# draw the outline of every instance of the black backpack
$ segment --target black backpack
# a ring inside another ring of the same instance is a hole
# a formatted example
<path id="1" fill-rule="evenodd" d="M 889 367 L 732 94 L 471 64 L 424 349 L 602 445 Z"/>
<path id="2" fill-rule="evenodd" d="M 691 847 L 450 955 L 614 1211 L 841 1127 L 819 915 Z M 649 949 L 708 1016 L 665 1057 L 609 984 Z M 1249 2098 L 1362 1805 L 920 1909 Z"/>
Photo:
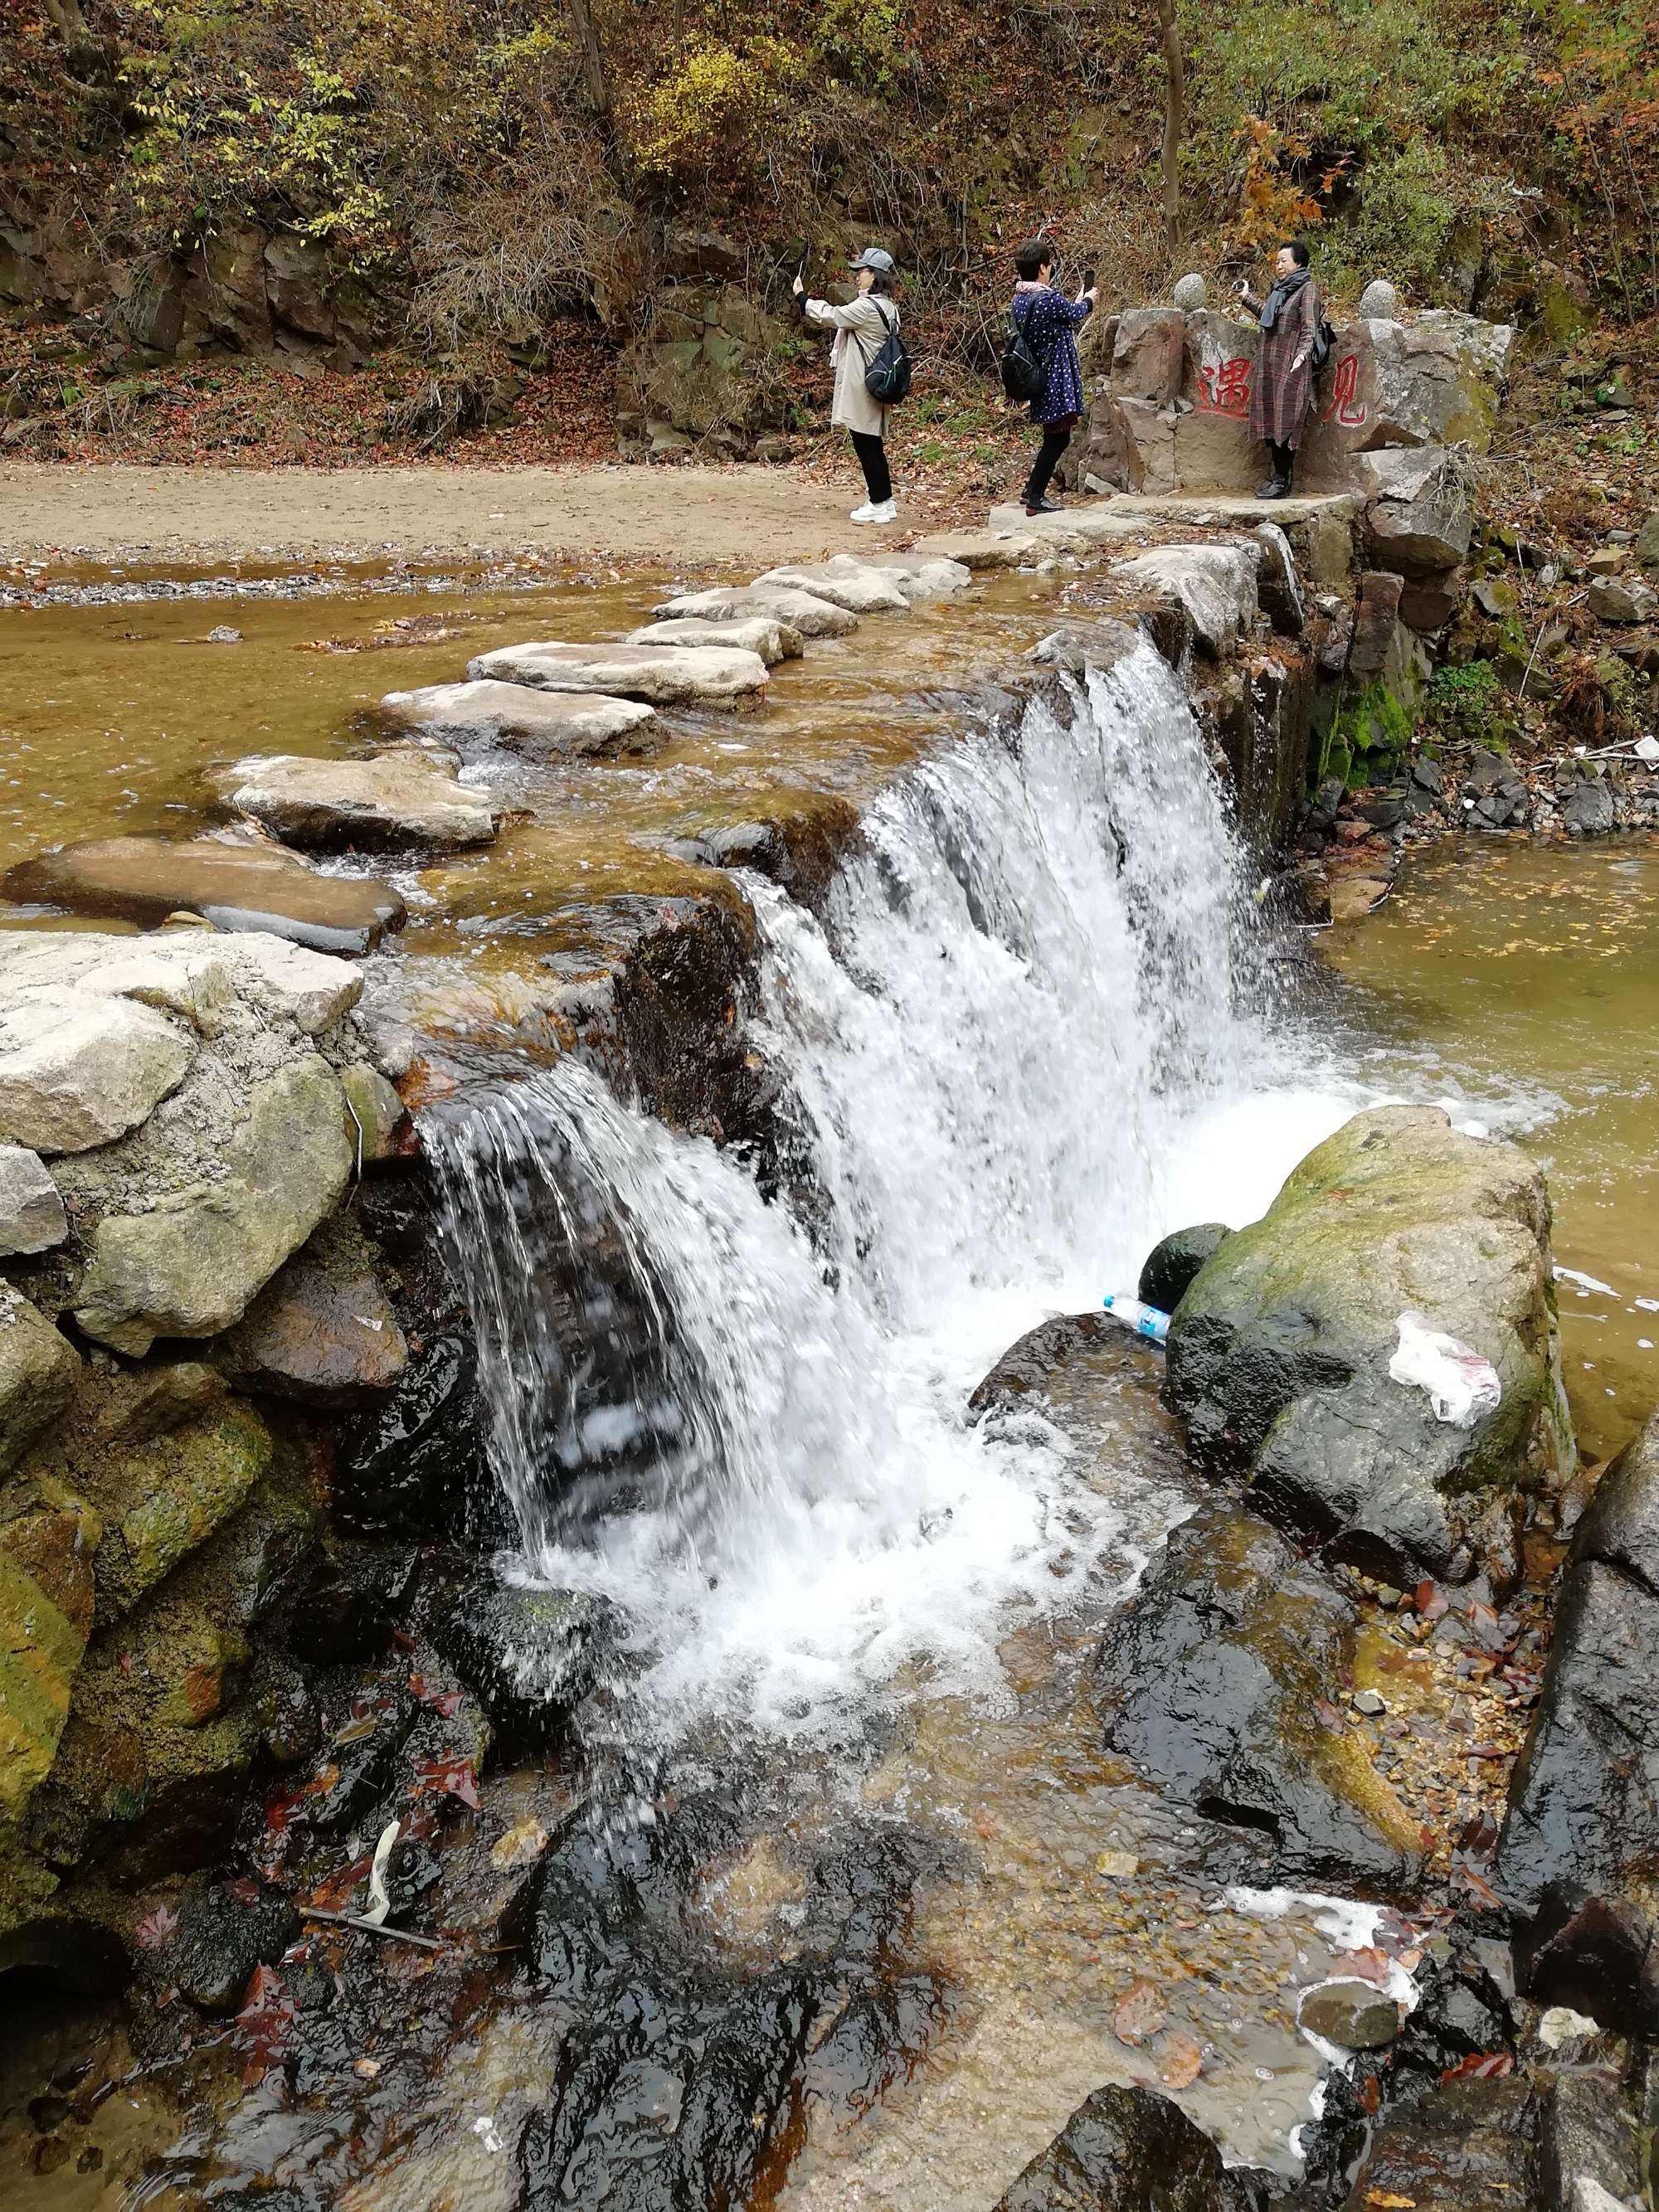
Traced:
<path id="1" fill-rule="evenodd" d="M 879 306 L 876 307 L 887 334 L 873 357 L 866 357 L 865 384 L 866 391 L 884 406 L 903 400 L 911 390 L 913 373 L 911 358 L 896 322 L 890 324 Z"/>
<path id="2" fill-rule="evenodd" d="M 1003 388 L 1009 399 L 1020 404 L 1033 403 L 1041 397 L 1047 385 L 1048 366 L 1032 347 L 1018 319 L 1011 313 L 1000 366 Z"/>

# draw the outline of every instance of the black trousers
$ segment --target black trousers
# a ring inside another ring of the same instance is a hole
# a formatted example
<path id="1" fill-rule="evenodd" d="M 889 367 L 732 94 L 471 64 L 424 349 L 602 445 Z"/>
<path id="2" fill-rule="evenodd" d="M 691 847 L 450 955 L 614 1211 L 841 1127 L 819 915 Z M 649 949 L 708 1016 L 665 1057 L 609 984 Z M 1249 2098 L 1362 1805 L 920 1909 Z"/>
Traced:
<path id="1" fill-rule="evenodd" d="M 1036 505 L 1045 495 L 1054 471 L 1069 445 L 1075 418 L 1067 418 L 1056 423 L 1044 426 L 1043 434 L 1027 481 L 1024 495 L 1024 504 Z"/>
<path id="2" fill-rule="evenodd" d="M 870 502 L 878 506 L 892 499 L 892 488 L 883 436 L 853 431 L 848 434 L 863 473 Z"/>
<path id="3" fill-rule="evenodd" d="M 1291 478 L 1294 462 L 1295 447 L 1288 444 L 1282 444 L 1269 441 L 1267 444 L 1272 474 L 1274 478 L 1288 484 Z"/>

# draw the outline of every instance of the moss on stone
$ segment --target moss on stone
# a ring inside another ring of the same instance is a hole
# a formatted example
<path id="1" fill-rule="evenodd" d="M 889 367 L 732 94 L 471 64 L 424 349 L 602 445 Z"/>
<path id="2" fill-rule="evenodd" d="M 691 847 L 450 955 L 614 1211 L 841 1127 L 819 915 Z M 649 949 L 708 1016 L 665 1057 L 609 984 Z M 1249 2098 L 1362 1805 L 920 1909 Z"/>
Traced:
<path id="1" fill-rule="evenodd" d="M 211 1421 L 193 1423 L 136 1447 L 111 1448 L 111 1457 L 88 1482 L 105 1508 L 110 1526 L 95 1559 L 100 1620 L 119 1617 L 198 1547 L 245 1502 L 273 1460 L 274 1443 L 262 1419 L 249 1407 L 232 1404 Z"/>

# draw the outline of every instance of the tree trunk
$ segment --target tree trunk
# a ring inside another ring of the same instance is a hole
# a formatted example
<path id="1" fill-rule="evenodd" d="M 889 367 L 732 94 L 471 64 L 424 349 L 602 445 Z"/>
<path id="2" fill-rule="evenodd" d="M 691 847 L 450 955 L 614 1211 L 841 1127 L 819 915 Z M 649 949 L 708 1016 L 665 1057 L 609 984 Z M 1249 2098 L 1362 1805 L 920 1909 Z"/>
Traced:
<path id="1" fill-rule="evenodd" d="M 1184 58 L 1175 0 L 1157 0 L 1157 13 L 1166 70 L 1166 91 L 1162 158 L 1162 182 L 1166 246 L 1172 252 L 1177 242 L 1180 223 L 1179 159 L 1185 124 L 1186 94 Z"/>
<path id="2" fill-rule="evenodd" d="M 587 0 L 568 0 L 569 14 L 579 51 L 586 89 L 595 114 L 608 122 L 611 112 L 611 102 L 603 53 Z"/>

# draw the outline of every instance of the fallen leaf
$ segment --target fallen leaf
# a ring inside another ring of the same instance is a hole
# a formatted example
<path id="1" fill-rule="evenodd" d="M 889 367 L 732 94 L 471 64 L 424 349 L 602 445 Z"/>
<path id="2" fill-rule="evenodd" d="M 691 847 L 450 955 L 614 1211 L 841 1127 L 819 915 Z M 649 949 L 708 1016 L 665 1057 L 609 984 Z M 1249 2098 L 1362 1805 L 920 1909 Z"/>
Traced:
<path id="1" fill-rule="evenodd" d="M 1515 2061 L 1510 2052 L 1501 2051 L 1472 2054 L 1443 2072 L 1440 2077 L 1442 2087 L 1461 2079 L 1493 2079 L 1506 2076 L 1513 2070 Z"/>
<path id="2" fill-rule="evenodd" d="M 419 1703 L 445 1717 L 453 1717 L 459 1707 L 461 1698 L 459 1691 L 444 1691 L 429 1682 L 423 1674 L 417 1673 L 410 1675 L 408 1686 Z"/>
<path id="3" fill-rule="evenodd" d="M 163 1903 L 139 1921 L 135 1930 L 135 1938 L 140 1948 L 147 1951 L 158 1949 L 176 1932 L 179 1923 L 178 1912 Z"/>
<path id="4" fill-rule="evenodd" d="M 1165 2000 L 1155 1984 L 1145 1979 L 1136 1979 L 1118 2001 L 1113 2014 L 1113 2031 L 1121 2041 L 1136 2047 L 1160 2029 L 1168 2013 Z"/>
<path id="5" fill-rule="evenodd" d="M 1415 2212 L 1416 2199 L 1397 2193 L 1377 2190 L 1368 2191 L 1365 2202 L 1368 2207 L 1378 2208 L 1378 2212 Z"/>
<path id="6" fill-rule="evenodd" d="M 415 1769 L 415 1781 L 421 1790 L 453 1796 L 474 1811 L 479 1805 L 476 1772 L 471 1761 L 458 1758 L 424 1761 Z"/>
<path id="7" fill-rule="evenodd" d="M 287 2033 L 297 2010 L 279 1975 L 269 1966 L 260 1965 L 251 1978 L 242 2007 L 236 2017 L 236 2026 L 247 2053 L 244 2071 L 244 2087 L 255 2087 L 278 2063 Z"/>
<path id="8" fill-rule="evenodd" d="M 1182 2090 L 1196 2080 L 1203 2066 L 1203 2051 L 1197 2040 L 1180 2029 L 1171 2029 L 1163 2039 L 1158 2054 L 1159 2081 L 1170 2090 Z"/>
<path id="9" fill-rule="evenodd" d="M 491 1848 L 489 1855 L 492 1867 L 498 1871 L 511 1871 L 529 1863 L 540 1855 L 548 1840 L 548 1831 L 532 1815 L 509 1827 Z"/>

